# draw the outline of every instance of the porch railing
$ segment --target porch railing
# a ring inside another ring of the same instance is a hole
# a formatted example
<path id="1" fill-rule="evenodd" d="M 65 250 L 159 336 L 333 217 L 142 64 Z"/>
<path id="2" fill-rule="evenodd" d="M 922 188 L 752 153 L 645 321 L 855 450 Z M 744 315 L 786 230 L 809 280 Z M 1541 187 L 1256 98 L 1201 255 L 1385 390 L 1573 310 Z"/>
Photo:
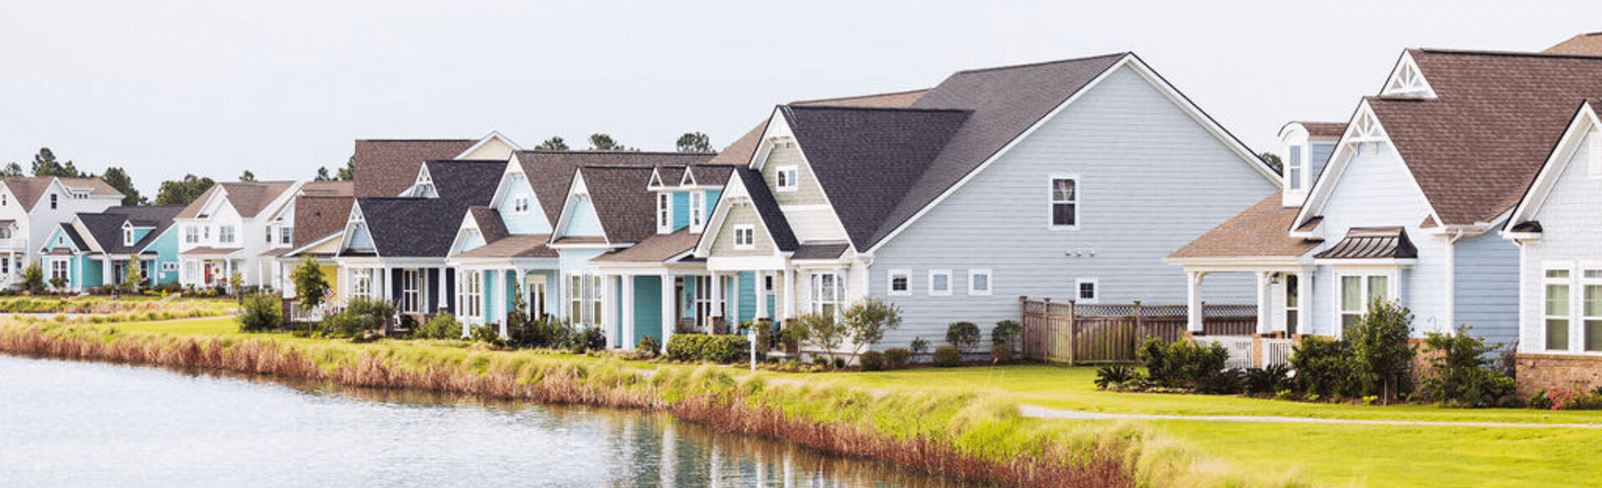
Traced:
<path id="1" fill-rule="evenodd" d="M 1245 369 L 1254 367 L 1254 349 L 1256 338 L 1249 336 L 1197 336 L 1193 339 L 1204 345 L 1217 344 L 1221 345 L 1227 350 L 1229 355 L 1224 366 L 1228 369 Z"/>
<path id="2" fill-rule="evenodd" d="M 1293 351 L 1293 340 L 1288 338 L 1262 338 L 1260 341 L 1263 351 L 1261 355 L 1261 366 L 1265 367 L 1273 365 L 1289 365 L 1289 361 Z"/>

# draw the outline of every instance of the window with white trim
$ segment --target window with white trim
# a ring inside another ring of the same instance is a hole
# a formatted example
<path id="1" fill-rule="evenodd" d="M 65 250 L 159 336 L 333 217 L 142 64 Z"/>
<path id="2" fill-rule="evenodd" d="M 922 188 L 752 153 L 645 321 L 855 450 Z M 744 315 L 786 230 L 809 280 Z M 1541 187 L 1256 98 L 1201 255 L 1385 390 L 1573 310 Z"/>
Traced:
<path id="1" fill-rule="evenodd" d="M 1580 321 L 1582 328 L 1583 350 L 1587 352 L 1602 352 L 1602 265 L 1582 266 L 1580 280 L 1581 288 Z"/>
<path id="2" fill-rule="evenodd" d="M 665 192 L 658 192 L 656 200 L 656 225 L 658 233 L 670 233 L 673 231 L 672 226 L 671 201 L 671 193 Z"/>
<path id="3" fill-rule="evenodd" d="M 58 278 L 63 281 L 69 280 L 69 262 L 65 259 L 54 259 L 50 261 L 50 271 L 51 281 L 54 281 Z"/>
<path id="4" fill-rule="evenodd" d="M 749 250 L 754 249 L 754 226 L 750 224 L 741 224 L 733 226 L 733 234 L 734 248 L 738 250 Z"/>
<path id="5" fill-rule="evenodd" d="M 462 274 L 461 295 L 459 306 L 462 316 L 477 318 L 482 318 L 483 312 L 483 273 L 479 271 L 468 271 Z"/>
<path id="6" fill-rule="evenodd" d="M 705 192 L 693 191 L 689 193 L 690 228 L 692 232 L 701 232 L 704 226 L 705 212 Z"/>
<path id="7" fill-rule="evenodd" d="M 220 243 L 227 244 L 235 243 L 235 227 L 229 225 L 218 226 L 218 239 Z"/>
<path id="8" fill-rule="evenodd" d="M 910 283 L 910 270 L 889 270 L 887 275 L 888 289 L 888 295 L 893 296 L 911 296 Z"/>
<path id="9" fill-rule="evenodd" d="M 528 195 L 519 195 L 513 199 L 513 214 L 529 214 L 531 207 L 531 201 Z"/>
<path id="10" fill-rule="evenodd" d="M 813 314 L 839 319 L 845 294 L 845 286 L 842 275 L 832 273 L 811 273 L 811 310 Z"/>
<path id="11" fill-rule="evenodd" d="M 57 209 L 58 205 L 59 195 L 54 193 L 49 194 L 50 206 L 51 209 Z"/>
<path id="12" fill-rule="evenodd" d="M 293 241 L 293 227 L 281 227 L 279 230 L 279 240 L 281 245 L 291 245 Z"/>
<path id="13" fill-rule="evenodd" d="M 1569 349 L 1569 332 L 1571 321 L 1571 270 L 1564 268 L 1547 268 L 1543 274 L 1543 299 L 1544 349 L 1551 351 L 1565 351 Z"/>
<path id="14" fill-rule="evenodd" d="M 971 269 L 968 273 L 969 283 L 968 294 L 976 296 L 987 296 L 992 294 L 992 272 L 988 269 Z"/>
<path id="15" fill-rule="evenodd" d="M 1285 176 L 1287 180 L 1286 188 L 1291 191 L 1300 191 L 1303 185 L 1302 180 L 1305 169 L 1305 162 L 1303 156 L 1304 145 L 1292 145 L 1288 147 L 1287 155 L 1287 159 L 1285 163 Z"/>
<path id="16" fill-rule="evenodd" d="M 798 166 L 780 166 L 776 168 L 776 190 L 782 192 L 790 192 L 798 190 Z"/>
<path id="17" fill-rule="evenodd" d="M 422 312 L 422 297 L 426 295 L 424 291 L 424 281 L 421 271 L 417 269 L 403 269 L 401 273 L 401 298 L 399 306 L 400 311 L 413 313 Z"/>
<path id="18" fill-rule="evenodd" d="M 1079 223 L 1078 212 L 1078 178 L 1070 176 L 1052 176 L 1049 195 L 1050 209 L 1050 228 L 1055 229 L 1076 229 Z"/>
<path id="19" fill-rule="evenodd" d="M 372 292 L 372 278 L 371 271 L 367 270 L 352 271 L 351 296 L 356 297 L 369 297 Z"/>
<path id="20" fill-rule="evenodd" d="M 126 227 L 123 230 L 123 246 L 129 246 L 133 245 L 134 241 L 134 229 Z"/>
<path id="21" fill-rule="evenodd" d="M 1341 274 L 1339 278 L 1339 315 L 1343 333 L 1360 322 L 1363 315 L 1367 313 L 1374 302 L 1378 300 L 1392 300 L 1391 277 L 1387 274 Z"/>
<path id="22" fill-rule="evenodd" d="M 586 282 L 583 275 L 579 274 L 573 274 L 569 276 L 568 294 L 569 298 L 569 320 L 575 324 L 584 324 L 585 297 L 584 288 Z"/>
<path id="23" fill-rule="evenodd" d="M 952 291 L 950 270 L 930 270 L 928 273 L 928 294 L 932 296 L 944 296 L 951 295 Z"/>
<path id="24" fill-rule="evenodd" d="M 1099 281 L 1093 277 L 1088 279 L 1078 279 L 1075 283 L 1075 296 L 1078 303 L 1097 303 L 1099 300 Z"/>
<path id="25" fill-rule="evenodd" d="M 598 326 L 602 325 L 604 314 L 604 293 L 605 289 L 603 277 L 600 275 L 590 275 L 589 279 L 590 283 L 589 291 L 590 309 L 589 323 L 594 326 Z"/>
<path id="26" fill-rule="evenodd" d="M 172 272 L 179 271 L 179 263 L 175 262 L 165 262 L 160 265 L 161 271 L 166 272 Z"/>
<path id="27" fill-rule="evenodd" d="M 185 243 L 199 243 L 200 237 L 199 226 L 193 225 L 184 225 L 185 239 Z"/>

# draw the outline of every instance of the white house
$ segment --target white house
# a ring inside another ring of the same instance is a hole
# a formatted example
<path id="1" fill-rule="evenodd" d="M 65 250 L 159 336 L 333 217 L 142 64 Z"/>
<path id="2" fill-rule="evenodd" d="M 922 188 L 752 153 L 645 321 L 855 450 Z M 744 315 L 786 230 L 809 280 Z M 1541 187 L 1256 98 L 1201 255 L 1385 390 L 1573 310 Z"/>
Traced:
<path id="1" fill-rule="evenodd" d="M 72 221 L 77 213 L 98 213 L 119 204 L 125 196 L 119 191 L 98 179 L 47 177 L 9 177 L 0 182 L 0 286 L 13 286 L 17 284 L 23 268 L 29 263 L 36 262 L 49 235 L 63 223 Z"/>
<path id="2" fill-rule="evenodd" d="M 278 242 L 272 232 L 272 217 L 290 202 L 302 184 L 286 181 L 271 182 L 218 182 L 182 210 L 174 220 L 179 232 L 180 284 L 187 287 L 214 287 L 229 286 L 231 276 L 238 274 L 246 286 L 272 286 L 265 263 L 273 260 L 261 255 Z"/>

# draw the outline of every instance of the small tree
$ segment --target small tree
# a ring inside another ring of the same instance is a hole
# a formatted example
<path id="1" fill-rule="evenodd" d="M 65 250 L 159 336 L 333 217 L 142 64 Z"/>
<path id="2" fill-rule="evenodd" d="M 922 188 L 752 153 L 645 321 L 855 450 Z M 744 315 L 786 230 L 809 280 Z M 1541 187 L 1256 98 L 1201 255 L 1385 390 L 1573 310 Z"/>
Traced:
<path id="1" fill-rule="evenodd" d="M 964 352 L 970 351 L 978 345 L 982 334 L 977 325 L 970 322 L 962 321 L 949 324 L 946 336 L 947 342 Z"/>
<path id="2" fill-rule="evenodd" d="M 121 287 L 126 292 L 133 293 L 137 293 L 142 289 L 144 282 L 144 278 L 141 271 L 141 267 L 137 260 L 129 261 Z"/>
<path id="3" fill-rule="evenodd" d="M 229 293 L 239 296 L 241 288 L 243 287 L 243 279 L 242 274 L 238 272 L 235 272 L 229 276 L 228 281 Z"/>
<path id="4" fill-rule="evenodd" d="M 1514 393 L 1516 381 L 1495 367 L 1491 353 L 1500 348 L 1485 343 L 1484 339 L 1471 334 L 1467 325 L 1458 328 L 1455 333 L 1429 333 L 1425 341 L 1430 353 L 1431 372 L 1422 379 L 1422 393 L 1432 400 L 1453 406 L 1476 407 L 1488 407 L 1497 405 Z"/>
<path id="5" fill-rule="evenodd" d="M 323 304 L 326 298 L 328 286 L 320 265 L 310 256 L 306 256 L 293 272 L 291 278 L 296 288 L 297 300 L 303 309 L 315 309 Z"/>
<path id="6" fill-rule="evenodd" d="M 28 265 L 23 272 L 22 285 L 25 290 L 31 293 L 43 293 L 46 289 L 46 282 L 42 268 L 37 262 Z"/>
<path id="7" fill-rule="evenodd" d="M 1411 385 L 1409 375 L 1415 351 L 1408 341 L 1410 336 L 1412 315 L 1410 311 L 1389 300 L 1376 298 L 1370 305 L 1370 310 L 1346 334 L 1358 367 L 1358 376 L 1365 395 L 1377 395 L 1384 404 L 1398 396 L 1403 389 Z"/>
<path id="8" fill-rule="evenodd" d="M 852 305 L 844 311 L 844 334 L 851 343 L 851 360 L 854 361 L 865 350 L 882 341 L 886 331 L 898 329 L 902 320 L 900 309 L 894 305 L 877 298 L 870 298 Z"/>
<path id="9" fill-rule="evenodd" d="M 832 316 L 813 314 L 807 314 L 795 319 L 795 326 L 803 329 L 808 342 L 813 345 L 824 350 L 832 362 L 835 357 L 835 352 L 842 344 L 846 336 L 845 327 Z"/>
<path id="10" fill-rule="evenodd" d="M 270 294 L 264 293 L 253 293 L 242 298 L 241 306 L 236 314 L 241 332 L 259 332 L 277 329 L 282 326 L 283 318 L 280 299 Z"/>

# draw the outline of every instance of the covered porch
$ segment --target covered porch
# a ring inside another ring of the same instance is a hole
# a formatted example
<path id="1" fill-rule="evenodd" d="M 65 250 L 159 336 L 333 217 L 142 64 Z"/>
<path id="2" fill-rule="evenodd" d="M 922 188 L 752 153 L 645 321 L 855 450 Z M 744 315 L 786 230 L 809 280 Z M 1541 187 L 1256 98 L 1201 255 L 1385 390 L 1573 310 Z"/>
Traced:
<path id="1" fill-rule="evenodd" d="M 343 257 L 334 259 L 339 264 L 337 282 L 345 286 L 336 287 L 335 311 L 359 297 L 393 304 L 397 313 L 395 328 L 405 330 L 408 323 L 420 325 L 436 314 L 452 309 L 455 285 L 450 268 L 443 259 L 413 258 Z"/>
<path id="2" fill-rule="evenodd" d="M 230 277 L 240 273 L 244 257 L 243 249 L 224 249 L 203 247 L 180 252 L 181 272 L 181 284 L 191 287 L 231 289 Z"/>

